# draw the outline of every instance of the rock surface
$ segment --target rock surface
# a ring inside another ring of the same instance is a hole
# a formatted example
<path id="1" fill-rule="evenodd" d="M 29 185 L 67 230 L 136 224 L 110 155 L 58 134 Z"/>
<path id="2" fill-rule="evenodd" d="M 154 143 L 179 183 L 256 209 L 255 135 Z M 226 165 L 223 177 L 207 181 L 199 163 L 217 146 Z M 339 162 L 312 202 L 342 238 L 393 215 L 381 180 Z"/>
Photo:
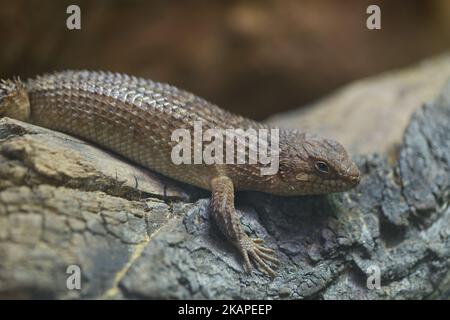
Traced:
<path id="1" fill-rule="evenodd" d="M 236 251 L 225 240 L 208 216 L 208 193 L 181 184 L 133 166 L 110 154 L 72 137 L 6 118 L 0 120 L 0 298 L 97 298 L 120 299 L 126 298 L 265 299 L 317 298 L 322 299 L 413 299 L 450 297 L 450 177 L 450 84 L 441 95 L 415 112 L 404 134 L 396 162 L 391 165 L 385 155 L 358 156 L 357 161 L 363 173 L 361 185 L 352 192 L 322 196 L 284 198 L 249 192 L 237 194 L 236 203 L 247 232 L 264 239 L 268 245 L 276 250 L 281 261 L 279 275 L 273 280 L 258 272 L 249 275 L 242 272 L 241 260 Z M 81 290 L 68 290 L 66 286 L 70 264 L 81 268 Z M 367 289 L 367 277 L 379 271 L 381 279 L 381 288 Z"/>

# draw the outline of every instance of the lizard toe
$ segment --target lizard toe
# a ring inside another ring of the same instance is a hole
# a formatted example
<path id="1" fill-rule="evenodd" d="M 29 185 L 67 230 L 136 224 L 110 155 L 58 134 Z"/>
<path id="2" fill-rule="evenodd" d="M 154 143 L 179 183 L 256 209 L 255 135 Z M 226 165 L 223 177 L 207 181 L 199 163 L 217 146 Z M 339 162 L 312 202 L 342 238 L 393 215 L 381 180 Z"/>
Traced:
<path id="1" fill-rule="evenodd" d="M 262 245 L 263 240 L 258 238 L 256 239 L 252 239 L 248 237 L 243 238 L 245 239 L 241 239 L 240 244 L 241 251 L 244 259 L 244 267 L 246 271 L 251 270 L 251 266 L 250 259 L 251 258 L 258 268 L 265 273 L 270 275 L 271 277 L 275 277 L 276 273 L 268 263 L 278 266 L 280 261 L 275 257 L 275 251 Z"/>

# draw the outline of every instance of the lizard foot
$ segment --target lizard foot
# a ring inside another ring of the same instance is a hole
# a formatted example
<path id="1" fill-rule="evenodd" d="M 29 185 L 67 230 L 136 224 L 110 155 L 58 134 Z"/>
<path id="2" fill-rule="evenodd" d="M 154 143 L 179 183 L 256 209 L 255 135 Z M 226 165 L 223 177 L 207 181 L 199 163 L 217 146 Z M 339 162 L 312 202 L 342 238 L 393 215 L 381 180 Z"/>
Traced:
<path id="1" fill-rule="evenodd" d="M 247 273 L 252 271 L 252 265 L 250 261 L 250 257 L 253 260 L 260 270 L 268 274 L 273 278 L 277 275 L 268 263 L 269 262 L 278 267 L 279 261 L 275 255 L 275 251 L 262 245 L 264 241 L 258 238 L 254 239 L 247 236 L 239 242 L 239 247 L 244 259 L 244 267 Z"/>

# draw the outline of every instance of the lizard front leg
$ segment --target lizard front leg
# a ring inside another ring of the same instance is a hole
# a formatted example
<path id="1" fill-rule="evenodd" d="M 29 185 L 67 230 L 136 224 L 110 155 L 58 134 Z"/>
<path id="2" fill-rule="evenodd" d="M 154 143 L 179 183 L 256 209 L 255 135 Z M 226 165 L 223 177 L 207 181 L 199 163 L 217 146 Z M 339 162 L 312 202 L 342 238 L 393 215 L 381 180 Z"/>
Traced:
<path id="1" fill-rule="evenodd" d="M 231 241 L 238 249 L 244 258 L 244 267 L 247 272 L 250 272 L 252 268 L 250 261 L 250 257 L 261 270 L 274 277 L 276 274 L 267 262 L 279 265 L 278 259 L 274 256 L 275 252 L 271 249 L 267 248 L 262 245 L 263 240 L 257 238 L 252 239 L 242 230 L 240 222 L 234 206 L 234 189 L 232 180 L 225 176 L 220 176 L 212 179 L 211 184 L 212 196 L 210 204 L 210 210 L 219 228 L 230 242 Z"/>

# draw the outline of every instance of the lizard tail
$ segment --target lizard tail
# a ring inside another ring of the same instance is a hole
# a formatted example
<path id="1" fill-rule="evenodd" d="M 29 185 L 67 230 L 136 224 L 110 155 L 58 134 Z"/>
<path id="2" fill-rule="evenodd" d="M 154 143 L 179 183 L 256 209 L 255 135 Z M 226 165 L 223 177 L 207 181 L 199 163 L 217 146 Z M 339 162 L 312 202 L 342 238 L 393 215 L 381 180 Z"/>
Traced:
<path id="1" fill-rule="evenodd" d="M 24 121 L 30 118 L 30 105 L 27 91 L 23 82 L 18 77 L 13 79 L 3 80 L 3 78 L 0 82 L 0 117 L 7 117 L 15 119 Z"/>

